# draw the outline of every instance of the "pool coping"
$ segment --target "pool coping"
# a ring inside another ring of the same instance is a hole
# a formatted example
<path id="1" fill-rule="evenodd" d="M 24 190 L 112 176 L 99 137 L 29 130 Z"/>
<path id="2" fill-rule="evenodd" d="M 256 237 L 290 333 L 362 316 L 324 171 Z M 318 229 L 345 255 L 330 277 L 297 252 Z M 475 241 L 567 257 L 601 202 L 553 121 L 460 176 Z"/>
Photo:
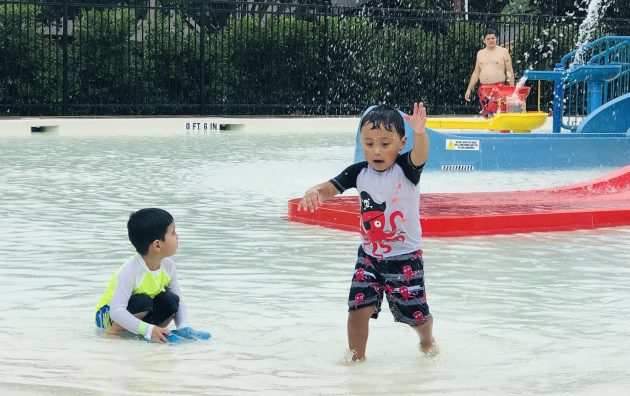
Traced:
<path id="1" fill-rule="evenodd" d="M 142 116 L 108 117 L 101 116 L 88 117 L 0 117 L 0 138 L 7 137 L 38 135 L 83 136 L 171 136 L 218 133 L 223 132 L 265 133 L 324 133 L 355 132 L 361 117 L 270 117 L 248 116 L 233 117 L 211 116 L 196 116 L 156 116 L 152 117 Z M 542 127 L 532 132 L 550 133 L 551 128 L 551 116 Z M 442 118 L 479 118 L 479 116 L 448 115 L 444 116 L 435 115 Z M 466 133 L 478 133 L 483 131 L 475 130 L 451 131 L 451 132 Z"/>
<path id="2" fill-rule="evenodd" d="M 179 117 L 13 117 L 0 118 L 0 137 L 28 136 L 35 134 L 70 136 L 115 136 L 120 135 L 173 136 L 191 134 L 205 134 L 235 131 L 241 132 L 308 133 L 355 131 L 359 117 L 314 117 L 310 118 L 232 117 L 192 116 L 181 116 Z"/>

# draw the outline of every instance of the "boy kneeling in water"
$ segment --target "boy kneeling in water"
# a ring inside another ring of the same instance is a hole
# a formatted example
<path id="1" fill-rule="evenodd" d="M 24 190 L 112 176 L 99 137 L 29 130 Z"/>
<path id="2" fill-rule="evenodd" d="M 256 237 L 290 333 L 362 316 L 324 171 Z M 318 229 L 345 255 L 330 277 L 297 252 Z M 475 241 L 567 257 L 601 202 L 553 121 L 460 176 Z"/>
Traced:
<path id="1" fill-rule="evenodd" d="M 113 275 L 106 290 L 96 308 L 96 326 L 112 333 L 118 333 L 126 330 L 132 333 L 142 335 L 145 339 L 163 343 L 181 341 L 181 337 L 191 339 L 209 339 L 211 334 L 194 330 L 188 326 L 186 305 L 181 297 L 175 264 L 170 257 L 176 253 L 178 246 L 178 237 L 172 215 L 164 210 L 156 208 L 140 209 L 130 215 L 127 225 L 129 238 L 138 254 L 126 261 Z M 167 327 L 174 318 L 178 330 L 171 331 Z"/>

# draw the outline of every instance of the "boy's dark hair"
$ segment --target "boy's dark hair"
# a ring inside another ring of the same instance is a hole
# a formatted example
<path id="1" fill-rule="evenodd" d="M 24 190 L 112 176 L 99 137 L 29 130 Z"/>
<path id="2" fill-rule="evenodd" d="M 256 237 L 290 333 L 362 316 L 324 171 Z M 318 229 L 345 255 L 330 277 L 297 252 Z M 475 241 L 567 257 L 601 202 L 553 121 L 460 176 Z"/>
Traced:
<path id="1" fill-rule="evenodd" d="M 484 40 L 486 36 L 489 35 L 495 35 L 495 37 L 499 37 L 498 36 L 495 29 L 491 28 L 486 28 L 483 32 L 482 38 L 483 36 Z"/>
<path id="2" fill-rule="evenodd" d="M 158 208 L 145 208 L 132 213 L 129 218 L 127 225 L 129 239 L 139 254 L 143 255 L 147 254 L 150 245 L 156 240 L 164 241 L 168 226 L 174 221 L 172 215 L 166 211 Z"/>
<path id="3" fill-rule="evenodd" d="M 381 125 L 388 131 L 393 132 L 397 132 L 401 140 L 405 135 L 405 130 L 403 117 L 393 106 L 387 105 L 378 105 L 366 114 L 361 121 L 360 129 L 361 128 L 368 123 L 372 123 L 373 125 L 372 129 L 376 129 L 381 127 Z"/>

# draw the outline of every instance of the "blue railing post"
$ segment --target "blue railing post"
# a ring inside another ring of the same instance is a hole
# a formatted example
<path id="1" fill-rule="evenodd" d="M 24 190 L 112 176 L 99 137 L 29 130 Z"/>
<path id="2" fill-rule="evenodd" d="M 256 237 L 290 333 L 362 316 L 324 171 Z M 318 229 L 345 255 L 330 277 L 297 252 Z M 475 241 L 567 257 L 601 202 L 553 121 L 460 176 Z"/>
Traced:
<path id="1" fill-rule="evenodd" d="M 560 133 L 561 131 L 562 120 L 563 112 L 564 90 L 564 83 L 563 79 L 558 79 L 554 81 L 554 89 L 553 112 L 553 126 L 552 133 Z M 557 63 L 555 66 L 554 71 L 564 71 L 565 68 L 563 63 Z"/>
<path id="2" fill-rule="evenodd" d="M 588 83 L 588 114 L 590 114 L 596 109 L 602 105 L 603 82 L 598 81 Z"/>

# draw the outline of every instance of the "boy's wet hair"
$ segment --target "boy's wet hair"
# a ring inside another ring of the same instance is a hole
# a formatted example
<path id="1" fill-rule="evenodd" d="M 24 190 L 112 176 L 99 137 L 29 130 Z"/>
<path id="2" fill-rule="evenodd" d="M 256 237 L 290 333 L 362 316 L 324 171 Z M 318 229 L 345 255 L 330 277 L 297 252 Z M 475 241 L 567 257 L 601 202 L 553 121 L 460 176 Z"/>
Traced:
<path id="1" fill-rule="evenodd" d="M 377 129 L 383 126 L 388 131 L 397 133 L 401 139 L 405 136 L 405 130 L 403 117 L 393 106 L 387 105 L 379 105 L 368 112 L 362 119 L 360 127 L 361 129 L 368 123 L 372 123 L 372 129 Z"/>
<path id="2" fill-rule="evenodd" d="M 162 209 L 156 208 L 145 208 L 132 213 L 129 218 L 127 225 L 129 239 L 139 254 L 144 255 L 148 253 L 149 246 L 156 240 L 164 241 L 168 227 L 174 220 L 171 214 Z"/>
<path id="3" fill-rule="evenodd" d="M 496 30 L 492 28 L 486 28 L 483 32 L 483 33 L 482 37 L 485 39 L 487 35 L 493 35 L 496 37 L 498 37 Z"/>

